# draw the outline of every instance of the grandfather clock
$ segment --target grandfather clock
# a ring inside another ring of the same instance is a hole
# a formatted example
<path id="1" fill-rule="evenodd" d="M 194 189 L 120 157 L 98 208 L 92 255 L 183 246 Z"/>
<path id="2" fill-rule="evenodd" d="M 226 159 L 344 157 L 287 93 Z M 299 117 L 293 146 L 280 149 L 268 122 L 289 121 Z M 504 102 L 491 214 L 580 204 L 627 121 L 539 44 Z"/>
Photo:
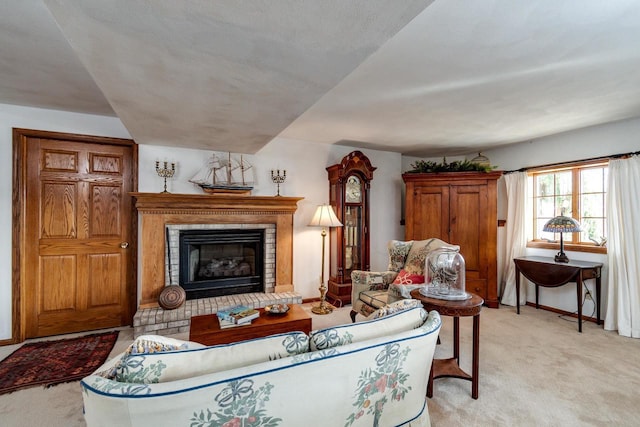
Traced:
<path id="1" fill-rule="evenodd" d="M 369 221 L 370 216 L 369 203 L 370 182 L 373 177 L 373 172 L 376 168 L 372 166 L 368 158 L 361 151 L 353 151 L 342 159 L 340 163 L 327 167 L 330 190 L 329 201 L 343 226 L 330 230 L 330 276 L 328 282 L 327 298 L 334 303 L 342 305 L 351 303 L 351 271 L 356 270 L 370 270 Z"/>

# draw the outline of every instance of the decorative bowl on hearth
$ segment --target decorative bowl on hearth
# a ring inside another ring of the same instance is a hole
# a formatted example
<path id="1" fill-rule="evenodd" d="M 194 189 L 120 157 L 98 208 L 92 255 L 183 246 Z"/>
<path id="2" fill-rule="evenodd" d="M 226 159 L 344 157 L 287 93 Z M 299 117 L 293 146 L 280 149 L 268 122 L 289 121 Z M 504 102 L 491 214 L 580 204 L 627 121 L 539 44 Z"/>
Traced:
<path id="1" fill-rule="evenodd" d="M 265 307 L 265 312 L 269 314 L 276 315 L 281 315 L 287 313 L 290 307 L 286 304 L 272 304 L 274 305 L 269 305 Z"/>

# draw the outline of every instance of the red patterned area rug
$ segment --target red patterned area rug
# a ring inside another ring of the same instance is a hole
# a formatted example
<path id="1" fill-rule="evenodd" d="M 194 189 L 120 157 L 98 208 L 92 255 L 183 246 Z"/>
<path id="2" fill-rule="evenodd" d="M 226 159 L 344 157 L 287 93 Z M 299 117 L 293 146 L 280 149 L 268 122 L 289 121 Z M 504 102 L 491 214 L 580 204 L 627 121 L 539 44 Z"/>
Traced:
<path id="1" fill-rule="evenodd" d="M 57 384 L 79 380 L 88 375 L 104 363 L 112 349 L 118 337 L 118 331 L 113 331 L 74 338 L 50 341 L 43 341 L 25 344 L 12 353 L 0 362 L 0 394 L 8 393 L 18 390 L 35 386 L 42 385 L 49 387 Z"/>

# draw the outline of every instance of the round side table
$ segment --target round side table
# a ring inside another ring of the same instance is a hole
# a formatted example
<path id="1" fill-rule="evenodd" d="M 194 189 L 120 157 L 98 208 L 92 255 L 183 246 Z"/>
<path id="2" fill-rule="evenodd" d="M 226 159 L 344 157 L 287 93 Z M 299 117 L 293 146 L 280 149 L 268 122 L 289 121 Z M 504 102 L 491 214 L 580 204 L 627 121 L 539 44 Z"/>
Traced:
<path id="1" fill-rule="evenodd" d="M 477 400 L 478 396 L 479 364 L 479 329 L 480 313 L 484 300 L 480 296 L 471 293 L 471 299 L 454 301 L 427 297 L 421 294 L 420 289 L 416 289 L 410 292 L 411 297 L 421 301 L 426 311 L 437 310 L 441 316 L 453 316 L 453 357 L 448 359 L 434 359 L 430 373 L 427 391 L 427 396 L 432 398 L 433 392 L 433 380 L 442 377 L 449 377 L 470 380 L 472 384 L 472 398 Z M 459 365 L 459 318 L 473 315 L 472 373 L 470 375 L 462 370 Z"/>

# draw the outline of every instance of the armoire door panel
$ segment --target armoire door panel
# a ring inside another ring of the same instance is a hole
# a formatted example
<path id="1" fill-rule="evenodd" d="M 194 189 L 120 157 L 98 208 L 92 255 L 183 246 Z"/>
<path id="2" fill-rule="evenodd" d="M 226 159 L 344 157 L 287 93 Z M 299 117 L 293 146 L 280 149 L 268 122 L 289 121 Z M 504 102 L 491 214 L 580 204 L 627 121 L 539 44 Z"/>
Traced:
<path id="1" fill-rule="evenodd" d="M 452 186 L 452 196 L 450 200 L 451 212 L 451 242 L 460 245 L 462 254 L 463 254 L 467 271 L 477 270 L 481 268 L 481 246 L 484 244 L 481 235 L 483 226 L 482 222 L 482 218 L 486 209 L 485 205 L 482 201 L 483 197 L 482 187 L 476 186 Z"/>
<path id="2" fill-rule="evenodd" d="M 438 238 L 447 241 L 449 240 L 449 189 L 446 187 L 439 187 L 435 188 L 419 188 L 414 191 L 414 203 L 412 203 L 412 217 L 411 226 L 407 228 L 406 233 L 412 236 L 406 240 L 422 240 L 430 238 Z"/>

